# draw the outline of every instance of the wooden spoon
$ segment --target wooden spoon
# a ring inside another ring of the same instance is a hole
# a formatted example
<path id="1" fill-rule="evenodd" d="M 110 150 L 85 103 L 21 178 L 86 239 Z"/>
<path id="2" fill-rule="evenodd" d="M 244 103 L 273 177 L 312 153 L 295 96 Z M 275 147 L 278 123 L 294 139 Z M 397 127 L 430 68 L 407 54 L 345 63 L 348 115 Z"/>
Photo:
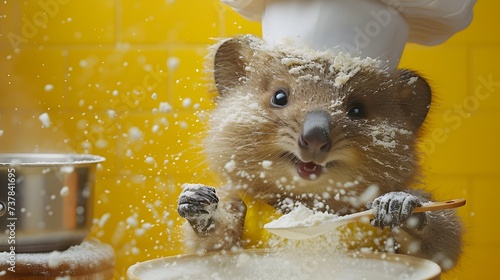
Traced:
<path id="1" fill-rule="evenodd" d="M 374 218 L 374 213 L 371 209 L 365 211 L 338 217 L 325 223 L 320 223 L 309 226 L 294 226 L 292 225 L 287 227 L 275 226 L 273 222 L 263 225 L 265 229 L 274 234 L 286 238 L 299 240 L 312 238 L 321 235 L 338 227 L 353 222 L 364 220 L 368 221 L 370 219 Z M 462 198 L 458 199 L 450 200 L 442 202 L 432 202 L 426 203 L 421 206 L 414 209 L 412 213 L 418 213 L 430 211 L 436 211 L 440 210 L 460 207 L 466 204 L 466 200 Z"/>

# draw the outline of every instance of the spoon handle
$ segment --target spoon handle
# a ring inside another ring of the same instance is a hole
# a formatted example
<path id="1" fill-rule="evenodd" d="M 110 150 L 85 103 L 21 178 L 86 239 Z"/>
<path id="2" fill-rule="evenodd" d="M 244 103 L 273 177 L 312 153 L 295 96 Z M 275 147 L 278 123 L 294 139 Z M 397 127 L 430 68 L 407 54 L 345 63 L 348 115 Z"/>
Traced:
<path id="1" fill-rule="evenodd" d="M 456 199 L 440 202 L 433 202 L 425 203 L 421 206 L 414 209 L 413 213 L 418 213 L 430 211 L 434 211 L 446 209 L 455 208 L 462 206 L 466 204 L 466 200 L 462 198 L 458 198 L 460 199 Z"/>
<path id="2" fill-rule="evenodd" d="M 441 210 L 460 207 L 466 204 L 466 200 L 462 198 L 454 199 L 446 201 L 438 202 L 431 202 L 425 203 L 421 206 L 417 207 L 413 210 L 413 213 L 420 213 L 424 212 Z M 374 218 L 374 213 L 372 209 L 364 211 L 355 213 L 347 215 L 341 216 L 336 220 L 339 222 L 346 223 L 355 221 L 359 221 L 363 219 L 370 218 L 368 219 Z"/>

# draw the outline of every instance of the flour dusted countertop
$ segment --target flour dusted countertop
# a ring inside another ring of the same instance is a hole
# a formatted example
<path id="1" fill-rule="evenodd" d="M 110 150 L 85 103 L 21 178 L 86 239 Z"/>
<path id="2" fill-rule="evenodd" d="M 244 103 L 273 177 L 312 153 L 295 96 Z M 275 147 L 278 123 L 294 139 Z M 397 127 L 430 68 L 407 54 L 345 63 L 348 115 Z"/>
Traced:
<path id="1" fill-rule="evenodd" d="M 91 239 L 83 242 L 79 245 L 73 246 L 63 251 L 56 251 L 41 253 L 19 253 L 15 254 L 14 268 L 10 263 L 12 257 L 11 252 L 0 252 L 0 271 L 1 279 L 55 279 L 112 279 L 115 263 L 115 256 L 113 248 L 110 245 L 102 243 L 95 239 Z"/>

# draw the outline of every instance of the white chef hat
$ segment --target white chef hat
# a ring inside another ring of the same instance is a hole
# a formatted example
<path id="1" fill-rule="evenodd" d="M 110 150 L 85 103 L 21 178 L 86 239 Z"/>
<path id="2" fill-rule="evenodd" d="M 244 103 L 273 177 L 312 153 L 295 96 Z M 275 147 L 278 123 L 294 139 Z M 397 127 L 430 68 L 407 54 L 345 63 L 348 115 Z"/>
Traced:
<path id="1" fill-rule="evenodd" d="M 424 45 L 434 45 L 442 43 L 457 32 L 467 27 L 472 19 L 472 9 L 476 0 L 319 0 L 221 0 L 248 19 L 262 22 L 262 31 L 263 39 L 270 44 L 291 43 L 320 50 L 335 48 L 363 57 L 370 57 L 388 61 L 389 70 L 396 70 L 406 42 L 412 42 Z"/>

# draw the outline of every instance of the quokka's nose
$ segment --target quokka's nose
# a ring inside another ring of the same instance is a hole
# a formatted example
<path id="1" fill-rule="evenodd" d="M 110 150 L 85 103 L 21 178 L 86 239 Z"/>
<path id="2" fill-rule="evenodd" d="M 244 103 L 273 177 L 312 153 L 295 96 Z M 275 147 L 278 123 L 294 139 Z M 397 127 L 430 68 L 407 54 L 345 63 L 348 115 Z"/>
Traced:
<path id="1" fill-rule="evenodd" d="M 298 144 L 305 159 L 306 158 L 312 158 L 313 161 L 316 158 L 324 158 L 323 154 L 325 154 L 331 150 L 331 135 L 330 131 L 331 123 L 331 118 L 327 111 L 312 111 L 306 115 L 303 125 L 303 129 L 298 139 Z"/>

